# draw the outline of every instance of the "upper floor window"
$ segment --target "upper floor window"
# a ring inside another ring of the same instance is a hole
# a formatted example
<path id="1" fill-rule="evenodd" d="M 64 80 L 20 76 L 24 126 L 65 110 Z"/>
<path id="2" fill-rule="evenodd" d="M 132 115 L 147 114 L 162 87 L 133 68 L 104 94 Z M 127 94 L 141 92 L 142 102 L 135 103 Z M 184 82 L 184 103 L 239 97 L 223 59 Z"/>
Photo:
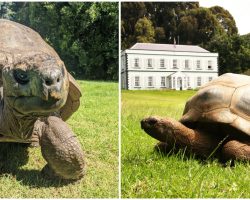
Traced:
<path id="1" fill-rule="evenodd" d="M 198 60 L 197 59 L 196 64 L 197 69 L 201 69 L 201 62 L 202 61 Z"/>
<path id="2" fill-rule="evenodd" d="M 147 66 L 148 68 L 152 68 L 152 59 L 148 59 L 147 62 Z"/>
<path id="3" fill-rule="evenodd" d="M 140 77 L 139 76 L 135 76 L 135 83 L 134 81 L 135 87 L 140 87 Z"/>
<path id="4" fill-rule="evenodd" d="M 208 62 L 208 69 L 211 70 L 212 68 L 212 61 L 210 59 Z"/>
<path id="5" fill-rule="evenodd" d="M 161 87 L 166 87 L 166 77 L 161 77 Z"/>
<path id="6" fill-rule="evenodd" d="M 185 60 L 185 69 L 189 69 L 189 60 Z"/>
<path id="7" fill-rule="evenodd" d="M 148 87 L 153 87 L 153 77 L 151 76 L 149 77 L 148 78 Z"/>
<path id="8" fill-rule="evenodd" d="M 160 59 L 160 68 L 165 68 L 165 60 L 164 59 Z"/>
<path id="9" fill-rule="evenodd" d="M 177 68 L 177 59 L 174 59 L 173 62 L 173 68 Z"/>
<path id="10" fill-rule="evenodd" d="M 201 86 L 201 77 L 197 77 L 197 85 L 198 87 Z"/>
<path id="11" fill-rule="evenodd" d="M 135 58 L 134 61 L 134 66 L 135 68 L 139 68 L 139 58 Z"/>

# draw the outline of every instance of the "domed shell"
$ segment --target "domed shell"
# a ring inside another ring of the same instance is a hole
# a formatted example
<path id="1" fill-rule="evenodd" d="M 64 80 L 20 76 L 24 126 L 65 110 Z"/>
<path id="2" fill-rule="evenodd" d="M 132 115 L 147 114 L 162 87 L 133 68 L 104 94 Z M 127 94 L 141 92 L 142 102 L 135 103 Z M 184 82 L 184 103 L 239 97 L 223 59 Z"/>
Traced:
<path id="1" fill-rule="evenodd" d="M 59 62 L 63 63 L 58 55 L 53 48 L 44 41 L 39 34 L 30 28 L 25 26 L 18 23 L 3 19 L 0 19 L 0 79 L 0 86 L 2 86 L 1 73 L 3 66 L 10 63 L 14 59 L 19 58 L 19 59 L 26 55 L 30 56 L 41 53 L 44 53 L 54 57 Z M 61 115 L 63 120 L 67 120 L 78 108 L 80 104 L 81 91 L 77 83 L 73 77 L 67 72 L 69 81 L 69 91 L 67 100 L 65 105 L 60 109 Z"/>
<path id="2" fill-rule="evenodd" d="M 250 135 L 250 76 L 228 73 L 218 77 L 210 82 L 204 86 L 190 99 L 186 103 L 182 118 L 179 120 L 183 123 L 206 122 L 223 123 L 233 127 L 249 135 Z"/>

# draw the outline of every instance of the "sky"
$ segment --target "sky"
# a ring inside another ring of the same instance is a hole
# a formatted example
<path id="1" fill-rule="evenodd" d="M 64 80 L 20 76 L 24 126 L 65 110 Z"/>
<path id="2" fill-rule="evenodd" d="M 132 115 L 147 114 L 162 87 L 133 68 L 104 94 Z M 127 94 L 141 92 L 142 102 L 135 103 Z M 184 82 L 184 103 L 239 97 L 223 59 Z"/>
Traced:
<path id="1" fill-rule="evenodd" d="M 236 25 L 238 29 L 239 34 L 242 35 L 249 33 L 250 33 L 250 1 L 248 0 L 199 0 L 200 6 L 205 7 L 211 7 L 216 5 L 220 6 L 229 11 L 234 18 L 236 22 Z"/>

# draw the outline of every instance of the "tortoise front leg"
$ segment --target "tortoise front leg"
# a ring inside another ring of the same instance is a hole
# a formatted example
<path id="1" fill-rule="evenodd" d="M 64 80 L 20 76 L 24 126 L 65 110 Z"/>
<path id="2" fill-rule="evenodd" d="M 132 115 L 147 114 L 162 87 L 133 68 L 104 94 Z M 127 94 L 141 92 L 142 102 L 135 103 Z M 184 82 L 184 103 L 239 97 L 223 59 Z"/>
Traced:
<path id="1" fill-rule="evenodd" d="M 40 138 L 40 142 L 42 154 L 44 158 L 48 163 L 43 170 L 47 175 L 52 176 L 56 176 L 63 179 L 74 180 L 80 179 L 84 174 L 84 167 L 85 165 L 83 152 L 81 146 L 73 132 L 72 132 L 64 121 L 57 117 L 49 116 L 46 121 Z"/>
<path id="2" fill-rule="evenodd" d="M 164 143 L 161 144 L 166 144 L 170 147 L 181 148 L 186 148 L 187 151 L 195 153 L 197 155 L 204 157 L 208 157 L 217 149 L 220 142 L 220 138 L 212 137 L 210 133 L 206 134 L 199 130 L 194 130 L 187 127 L 178 121 L 170 118 L 164 118 L 152 116 L 144 119 L 141 122 L 141 126 L 144 131 L 152 137 Z"/>

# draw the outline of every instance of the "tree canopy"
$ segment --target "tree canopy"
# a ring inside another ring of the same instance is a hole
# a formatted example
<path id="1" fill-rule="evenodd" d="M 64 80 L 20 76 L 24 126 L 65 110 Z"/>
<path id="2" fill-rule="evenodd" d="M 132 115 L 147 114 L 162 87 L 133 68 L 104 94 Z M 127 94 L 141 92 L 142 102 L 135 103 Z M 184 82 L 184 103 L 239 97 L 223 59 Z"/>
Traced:
<path id="1" fill-rule="evenodd" d="M 0 17 L 9 19 L 20 23 L 30 27 L 40 33 L 40 34 L 57 52 L 65 63 L 70 72 L 74 75 L 80 78 L 91 79 L 114 80 L 118 79 L 118 2 L 38 2 L 16 2 L 12 3 L 0 3 Z"/>

